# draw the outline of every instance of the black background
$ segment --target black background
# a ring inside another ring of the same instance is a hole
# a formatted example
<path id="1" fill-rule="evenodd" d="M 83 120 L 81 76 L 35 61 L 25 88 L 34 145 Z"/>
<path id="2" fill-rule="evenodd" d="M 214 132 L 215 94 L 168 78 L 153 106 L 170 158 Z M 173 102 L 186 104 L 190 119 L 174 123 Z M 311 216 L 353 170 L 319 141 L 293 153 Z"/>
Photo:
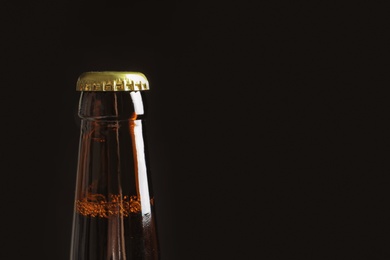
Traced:
<path id="1" fill-rule="evenodd" d="M 300 2 L 255 2 L 195 1 L 191 2 L 157 1 L 103 1 L 51 1 L 2 4 L 1 58 L 3 65 L 1 76 L 2 182 L 2 259 L 69 259 L 69 253 L 79 132 L 77 109 L 79 93 L 74 90 L 77 78 L 83 71 L 100 70 L 120 70 L 141 71 L 148 77 L 151 89 L 147 94 L 148 118 L 146 123 L 160 239 L 163 260 L 230 259 L 389 259 L 388 126 L 388 96 L 384 91 L 388 86 L 388 48 L 389 20 L 384 7 L 360 3 L 347 4 L 340 1 Z"/>

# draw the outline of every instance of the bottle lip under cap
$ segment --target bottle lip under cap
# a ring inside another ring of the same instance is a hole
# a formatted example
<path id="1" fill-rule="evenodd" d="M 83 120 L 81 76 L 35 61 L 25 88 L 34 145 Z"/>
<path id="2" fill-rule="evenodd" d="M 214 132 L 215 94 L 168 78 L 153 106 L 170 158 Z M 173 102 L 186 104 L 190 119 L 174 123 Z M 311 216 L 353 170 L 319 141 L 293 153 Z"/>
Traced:
<path id="1" fill-rule="evenodd" d="M 136 91 L 149 90 L 149 83 L 146 77 L 143 73 L 139 72 L 129 71 L 88 71 L 90 72 L 85 72 L 80 75 L 77 81 L 76 88 L 77 91 Z"/>

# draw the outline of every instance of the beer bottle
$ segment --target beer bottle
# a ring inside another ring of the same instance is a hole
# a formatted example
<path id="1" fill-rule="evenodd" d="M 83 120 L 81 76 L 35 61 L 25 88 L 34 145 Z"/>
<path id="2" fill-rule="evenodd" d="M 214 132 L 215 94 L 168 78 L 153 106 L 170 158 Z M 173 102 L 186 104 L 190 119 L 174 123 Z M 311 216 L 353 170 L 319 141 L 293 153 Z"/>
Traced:
<path id="1" fill-rule="evenodd" d="M 70 260 L 156 260 L 160 259 L 153 194 L 148 160 L 147 146 L 145 140 L 145 109 L 144 105 L 145 91 L 149 89 L 149 83 L 145 75 L 139 72 L 117 71 L 93 71 L 83 73 L 78 77 L 76 89 L 80 94 L 78 109 L 78 115 L 81 119 L 75 194 L 73 223 L 70 256 Z"/>

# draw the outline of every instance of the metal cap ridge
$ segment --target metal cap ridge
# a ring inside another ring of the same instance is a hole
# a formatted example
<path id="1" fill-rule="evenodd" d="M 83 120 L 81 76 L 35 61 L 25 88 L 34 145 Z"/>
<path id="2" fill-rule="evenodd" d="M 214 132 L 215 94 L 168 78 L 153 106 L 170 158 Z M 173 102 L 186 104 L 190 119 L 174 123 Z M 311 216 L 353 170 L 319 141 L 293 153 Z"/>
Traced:
<path id="1" fill-rule="evenodd" d="M 127 71 L 88 71 L 90 72 L 85 72 L 80 75 L 77 81 L 76 86 L 76 91 L 138 91 L 149 90 L 149 83 L 146 77 L 143 73 L 139 72 Z"/>

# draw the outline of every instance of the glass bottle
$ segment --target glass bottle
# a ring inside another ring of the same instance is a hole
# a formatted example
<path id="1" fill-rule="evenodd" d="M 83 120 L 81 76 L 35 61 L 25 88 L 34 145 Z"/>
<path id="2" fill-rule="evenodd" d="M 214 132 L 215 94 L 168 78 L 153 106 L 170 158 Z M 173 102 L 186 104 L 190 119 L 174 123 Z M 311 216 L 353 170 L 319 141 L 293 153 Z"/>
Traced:
<path id="1" fill-rule="evenodd" d="M 81 119 L 81 124 L 78 157 L 70 260 L 160 260 L 159 248 L 154 207 L 154 199 L 151 184 L 144 126 L 145 114 L 143 102 L 145 90 L 149 90 L 149 83 L 144 74 L 136 72 L 99 71 L 101 72 L 85 72 L 78 77 L 76 90 L 80 91 L 78 114 Z"/>

